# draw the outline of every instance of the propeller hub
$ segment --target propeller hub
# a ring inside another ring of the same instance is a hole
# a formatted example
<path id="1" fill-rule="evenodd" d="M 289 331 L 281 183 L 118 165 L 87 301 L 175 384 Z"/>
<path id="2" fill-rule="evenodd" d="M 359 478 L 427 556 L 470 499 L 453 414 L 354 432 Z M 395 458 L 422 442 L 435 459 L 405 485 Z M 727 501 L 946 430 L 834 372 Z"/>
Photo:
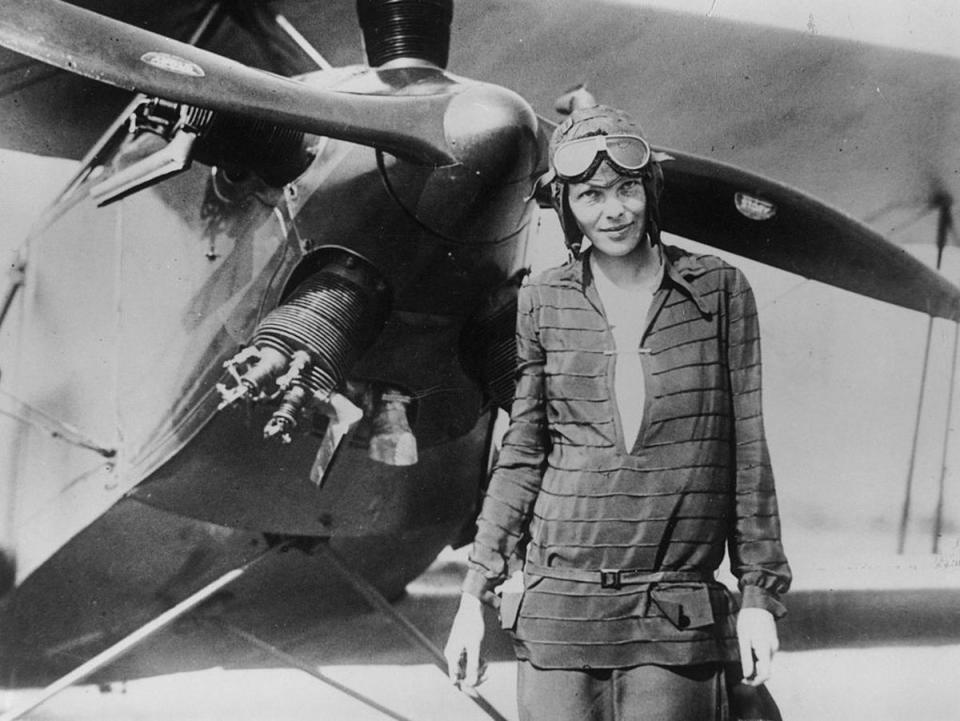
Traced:
<path id="1" fill-rule="evenodd" d="M 459 163 L 489 184 L 529 181 L 535 171 L 539 157 L 537 137 L 538 119 L 529 104 L 515 92 L 496 86 L 477 83 L 459 94 L 451 101 L 444 118 L 445 137 L 453 155 Z"/>

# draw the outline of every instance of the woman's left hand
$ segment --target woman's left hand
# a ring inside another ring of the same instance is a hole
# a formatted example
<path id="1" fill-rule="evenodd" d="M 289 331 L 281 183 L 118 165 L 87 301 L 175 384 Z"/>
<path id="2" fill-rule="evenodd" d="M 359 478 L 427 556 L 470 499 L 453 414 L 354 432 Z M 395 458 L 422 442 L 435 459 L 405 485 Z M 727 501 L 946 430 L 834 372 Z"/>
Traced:
<path id="1" fill-rule="evenodd" d="M 751 686 L 760 686 L 770 678 L 772 670 L 772 660 L 779 647 L 779 642 L 775 618 L 769 611 L 759 608 L 745 608 L 740 610 L 737 621 L 737 629 L 744 683 Z"/>

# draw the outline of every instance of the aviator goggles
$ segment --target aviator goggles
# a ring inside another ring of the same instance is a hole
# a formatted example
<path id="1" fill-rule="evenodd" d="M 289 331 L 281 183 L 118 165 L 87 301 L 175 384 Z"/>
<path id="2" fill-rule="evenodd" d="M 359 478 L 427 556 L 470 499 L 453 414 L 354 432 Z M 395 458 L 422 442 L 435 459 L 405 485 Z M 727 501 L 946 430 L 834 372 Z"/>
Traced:
<path id="1" fill-rule="evenodd" d="M 637 135 L 623 134 L 589 136 L 562 143 L 556 148 L 553 158 L 553 169 L 556 177 L 568 182 L 581 182 L 593 175 L 605 158 L 618 172 L 629 175 L 638 175 L 649 163 L 652 157 L 652 151 L 647 141 Z"/>

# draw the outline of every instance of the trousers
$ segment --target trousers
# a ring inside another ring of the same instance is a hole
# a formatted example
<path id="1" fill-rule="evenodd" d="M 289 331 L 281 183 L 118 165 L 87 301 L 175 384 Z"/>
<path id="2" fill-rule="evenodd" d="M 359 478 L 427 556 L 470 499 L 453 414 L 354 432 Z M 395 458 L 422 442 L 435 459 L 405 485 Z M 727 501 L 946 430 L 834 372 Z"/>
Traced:
<path id="1" fill-rule="evenodd" d="M 723 664 L 713 663 L 675 667 L 652 665 L 643 665 L 621 669 L 541 669 L 521 660 L 518 664 L 518 701 L 520 721 L 729 721 Z"/>

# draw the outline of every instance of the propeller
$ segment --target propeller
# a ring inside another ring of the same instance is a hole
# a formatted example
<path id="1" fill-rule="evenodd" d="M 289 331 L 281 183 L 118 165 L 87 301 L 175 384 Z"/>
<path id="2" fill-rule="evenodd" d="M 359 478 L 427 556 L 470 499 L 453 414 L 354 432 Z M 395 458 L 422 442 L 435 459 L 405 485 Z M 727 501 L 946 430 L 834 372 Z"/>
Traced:
<path id="1" fill-rule="evenodd" d="M 481 94 L 500 93 L 519 103 L 524 101 L 502 87 L 464 85 L 459 95 L 376 96 L 336 92 L 249 67 L 223 57 L 56 0 L 4 0 L 0 5 L 0 45 L 51 65 L 125 89 L 378 148 L 413 161 L 439 165 L 458 162 L 455 152 L 470 152 L 447 140 L 444 124 L 452 103 L 462 103 L 457 112 L 476 115 L 471 99 L 472 88 L 482 87 Z M 795 190 L 744 171 L 671 150 L 675 160 L 664 164 L 668 190 L 662 208 L 664 229 L 841 288 L 940 317 L 960 320 L 960 293 L 953 284 L 855 220 Z"/>
<path id="2" fill-rule="evenodd" d="M 444 135 L 444 119 L 451 95 L 375 96 L 352 94 L 316 88 L 299 81 L 249 67 L 232 60 L 57 0 L 4 0 L 0 5 L 0 45 L 51 65 L 114 86 L 214 110 L 236 114 L 300 130 L 378 148 L 410 160 L 437 165 L 456 163 Z"/>

